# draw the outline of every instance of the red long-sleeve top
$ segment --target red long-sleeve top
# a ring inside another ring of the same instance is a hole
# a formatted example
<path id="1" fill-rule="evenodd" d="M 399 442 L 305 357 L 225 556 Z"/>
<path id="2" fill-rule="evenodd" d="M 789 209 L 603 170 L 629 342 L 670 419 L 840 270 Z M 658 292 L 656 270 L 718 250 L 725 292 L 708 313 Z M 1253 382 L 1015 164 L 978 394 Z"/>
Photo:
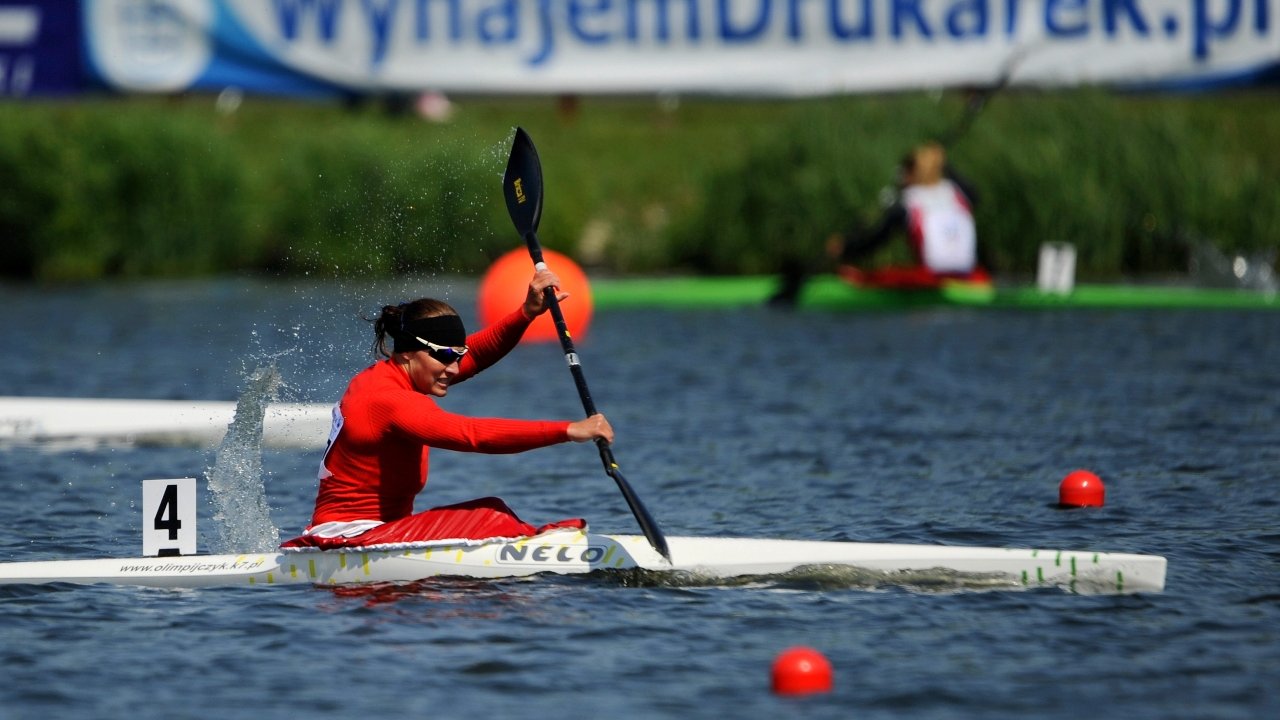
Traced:
<path id="1" fill-rule="evenodd" d="M 489 453 L 514 453 L 568 441 L 568 421 L 542 421 L 468 417 L 441 410 L 433 397 L 414 391 L 406 371 L 389 359 L 366 368 L 351 380 L 335 411 L 334 430 L 322 464 L 312 526 L 331 521 L 376 520 L 387 522 L 411 515 L 415 496 L 426 486 L 430 448 Z M 493 325 L 468 337 L 469 352 L 460 361 L 460 371 L 451 384 L 463 381 L 493 364 L 515 347 L 530 321 L 518 310 Z"/>

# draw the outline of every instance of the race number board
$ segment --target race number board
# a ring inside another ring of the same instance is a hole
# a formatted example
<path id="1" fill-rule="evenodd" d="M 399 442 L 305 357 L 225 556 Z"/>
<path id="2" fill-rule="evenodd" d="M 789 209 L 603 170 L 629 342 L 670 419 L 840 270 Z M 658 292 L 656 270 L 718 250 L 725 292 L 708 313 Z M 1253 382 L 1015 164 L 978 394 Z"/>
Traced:
<path id="1" fill-rule="evenodd" d="M 156 479 L 143 481 L 143 556 L 191 555 L 197 552 L 196 507 L 196 478 L 181 478 L 177 479 Z"/>

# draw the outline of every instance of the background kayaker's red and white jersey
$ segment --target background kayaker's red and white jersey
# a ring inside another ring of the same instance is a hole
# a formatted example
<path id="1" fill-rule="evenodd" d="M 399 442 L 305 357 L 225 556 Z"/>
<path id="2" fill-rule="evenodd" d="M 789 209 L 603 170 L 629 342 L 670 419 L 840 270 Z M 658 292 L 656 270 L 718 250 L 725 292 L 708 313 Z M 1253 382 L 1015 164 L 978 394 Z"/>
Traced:
<path id="1" fill-rule="evenodd" d="M 926 186 L 910 186 L 903 191 L 903 202 L 907 211 L 910 237 L 920 262 L 932 271 L 938 273 L 969 273 L 977 266 L 976 229 L 968 201 L 958 187 L 949 180 L 943 179 L 937 184 Z"/>

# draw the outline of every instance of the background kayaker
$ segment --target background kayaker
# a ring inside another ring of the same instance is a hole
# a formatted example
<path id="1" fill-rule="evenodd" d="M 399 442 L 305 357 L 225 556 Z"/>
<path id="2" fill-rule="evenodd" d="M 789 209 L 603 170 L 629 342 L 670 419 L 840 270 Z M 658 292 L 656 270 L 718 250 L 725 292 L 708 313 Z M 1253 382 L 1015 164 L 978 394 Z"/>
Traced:
<path id="1" fill-rule="evenodd" d="M 446 412 L 435 400 L 446 396 L 451 386 L 468 379 L 498 361 L 517 345 L 531 321 L 549 308 L 543 290 L 552 287 L 561 301 L 570 296 L 559 289 L 559 278 L 549 270 L 534 274 L 521 307 L 483 330 L 468 336 L 457 312 L 445 302 L 429 298 L 384 307 L 374 322 L 374 353 L 382 359 L 353 377 L 336 407 L 329 443 L 321 464 L 315 510 L 303 537 L 362 544 L 363 536 L 376 526 L 379 540 L 414 541 L 429 523 L 425 517 L 430 511 L 414 515 L 414 499 L 427 483 L 430 448 L 487 453 L 515 453 L 569 441 L 582 442 L 602 438 L 611 443 L 615 434 L 605 416 L 598 414 L 578 421 L 477 418 Z"/>
<path id="2" fill-rule="evenodd" d="M 878 287 L 917 288 L 936 287 L 943 279 L 952 278 L 974 281 L 990 281 L 981 261 L 972 209 L 978 197 L 972 187 L 948 167 L 944 147 L 934 141 L 917 146 L 900 162 L 896 190 L 876 223 L 869 230 L 830 235 L 826 245 L 827 255 L 838 263 L 837 273 L 854 284 Z M 864 270 L 857 266 L 899 234 L 906 236 L 915 263 L 911 266 Z"/>

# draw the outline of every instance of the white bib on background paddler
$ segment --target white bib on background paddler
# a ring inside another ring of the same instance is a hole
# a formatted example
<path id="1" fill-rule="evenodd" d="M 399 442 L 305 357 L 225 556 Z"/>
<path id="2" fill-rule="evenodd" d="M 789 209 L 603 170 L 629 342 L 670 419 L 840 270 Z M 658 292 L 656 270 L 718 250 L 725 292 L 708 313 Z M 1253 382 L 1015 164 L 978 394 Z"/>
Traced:
<path id="1" fill-rule="evenodd" d="M 973 218 L 957 187 L 947 179 L 929 186 L 912 186 L 904 190 L 903 197 L 910 221 L 911 230 L 919 244 L 922 260 L 926 267 L 937 273 L 965 273 L 973 271 L 977 261 L 976 229 Z"/>

